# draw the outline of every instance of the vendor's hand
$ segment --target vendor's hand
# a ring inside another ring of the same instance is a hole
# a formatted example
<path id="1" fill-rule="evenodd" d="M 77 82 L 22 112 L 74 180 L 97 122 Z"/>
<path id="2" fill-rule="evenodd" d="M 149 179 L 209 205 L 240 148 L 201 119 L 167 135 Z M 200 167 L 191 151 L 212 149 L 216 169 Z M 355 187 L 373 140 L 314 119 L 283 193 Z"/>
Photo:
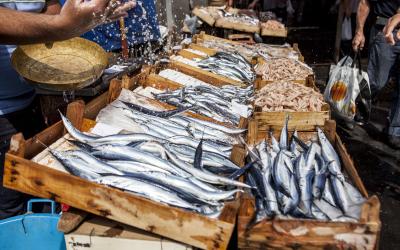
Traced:
<path id="1" fill-rule="evenodd" d="M 392 45 L 396 44 L 395 43 L 395 40 L 393 34 L 394 29 L 399 25 L 400 21 L 400 14 L 397 14 L 390 18 L 389 19 L 386 25 L 383 30 L 383 32 L 387 42 Z M 400 40 L 400 35 L 398 31 L 396 35 L 398 40 L 399 38 Z"/>
<path id="2" fill-rule="evenodd" d="M 117 20 L 118 18 L 127 16 L 127 11 L 132 8 L 137 4 L 134 0 L 130 0 L 124 3 L 119 1 L 101 0 L 67 0 L 60 13 L 57 17 L 57 20 L 60 27 L 60 32 L 65 32 L 69 34 L 69 36 L 78 36 L 92 29 L 97 26 L 109 21 Z"/>
<path id="3" fill-rule="evenodd" d="M 356 32 L 356 33 L 353 39 L 352 43 L 352 47 L 355 52 L 356 52 L 363 49 L 365 44 L 365 37 L 363 32 L 362 31 L 360 32 Z"/>

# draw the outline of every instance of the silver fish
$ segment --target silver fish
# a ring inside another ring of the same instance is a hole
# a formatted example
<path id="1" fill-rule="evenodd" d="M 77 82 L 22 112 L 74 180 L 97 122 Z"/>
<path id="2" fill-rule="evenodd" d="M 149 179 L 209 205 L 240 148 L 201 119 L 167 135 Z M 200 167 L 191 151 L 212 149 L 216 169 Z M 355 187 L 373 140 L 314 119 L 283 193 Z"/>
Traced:
<path id="1" fill-rule="evenodd" d="M 202 212 L 202 209 L 196 206 L 195 206 L 179 197 L 177 194 L 160 187 L 151 184 L 145 181 L 140 180 L 132 178 L 121 176 L 106 176 L 98 179 L 97 182 L 101 184 L 112 186 L 118 188 L 129 191 L 155 201 L 182 208 L 183 208 L 199 212 Z"/>
<path id="2" fill-rule="evenodd" d="M 96 151 L 92 153 L 92 154 L 106 158 L 110 159 L 119 160 L 130 160 L 137 161 L 158 166 L 158 167 L 163 169 L 176 175 L 184 177 L 189 177 L 192 175 L 187 172 L 179 168 L 168 161 L 158 158 L 151 154 L 140 151 L 130 147 L 107 144 L 95 147 Z"/>
<path id="3" fill-rule="evenodd" d="M 323 131 L 319 128 L 318 129 L 318 135 L 319 139 L 322 149 L 322 154 L 325 159 L 329 164 L 329 169 L 332 174 L 336 176 L 339 180 L 343 182 L 345 180 L 343 175 L 341 171 L 340 162 L 340 161 L 339 157 L 331 144 L 326 137 Z"/>

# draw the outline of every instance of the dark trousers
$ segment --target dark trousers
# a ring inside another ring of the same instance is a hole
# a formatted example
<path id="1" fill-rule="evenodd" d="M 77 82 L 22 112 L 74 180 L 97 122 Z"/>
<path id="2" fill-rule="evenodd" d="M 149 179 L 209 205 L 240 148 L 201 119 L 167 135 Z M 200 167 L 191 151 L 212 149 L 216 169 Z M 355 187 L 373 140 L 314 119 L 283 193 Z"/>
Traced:
<path id="1" fill-rule="evenodd" d="M 19 192 L 3 187 L 3 182 L 4 162 L 5 154 L 8 150 L 11 137 L 18 132 L 23 132 L 25 137 L 28 138 L 42 130 L 43 130 L 44 126 L 40 112 L 39 106 L 37 101 L 35 101 L 27 108 L 17 112 L 0 117 L 0 220 L 6 218 L 24 213 L 26 210 L 26 202 L 29 196 Z"/>
<path id="2" fill-rule="evenodd" d="M 387 83 L 392 73 L 397 79 L 396 89 L 393 94 L 393 98 L 389 121 L 388 134 L 394 136 L 400 136 L 400 71 L 398 65 L 400 53 L 400 42 L 398 42 L 393 46 L 387 43 L 382 32 L 380 27 L 376 26 L 371 31 L 371 37 L 369 49 L 369 54 L 368 73 L 370 81 L 371 91 L 373 96 L 376 96 Z"/>

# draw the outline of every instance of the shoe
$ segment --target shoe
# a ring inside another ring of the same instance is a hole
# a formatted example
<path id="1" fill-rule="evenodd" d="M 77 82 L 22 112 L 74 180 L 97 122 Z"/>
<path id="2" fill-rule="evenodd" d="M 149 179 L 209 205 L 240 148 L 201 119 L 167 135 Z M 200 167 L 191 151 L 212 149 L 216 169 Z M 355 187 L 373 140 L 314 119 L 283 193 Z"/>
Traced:
<path id="1" fill-rule="evenodd" d="M 388 138 L 388 142 L 391 147 L 396 149 L 400 149 L 400 136 L 395 136 L 389 135 Z"/>

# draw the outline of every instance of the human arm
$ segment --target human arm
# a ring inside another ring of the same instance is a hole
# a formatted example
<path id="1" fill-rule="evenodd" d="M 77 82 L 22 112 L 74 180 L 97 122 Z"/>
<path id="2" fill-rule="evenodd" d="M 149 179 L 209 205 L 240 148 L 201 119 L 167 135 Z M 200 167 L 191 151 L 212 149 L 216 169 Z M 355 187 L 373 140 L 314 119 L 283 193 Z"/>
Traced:
<path id="1" fill-rule="evenodd" d="M 394 29 L 400 24 L 400 11 L 398 10 L 396 15 L 395 15 L 389 19 L 386 25 L 383 30 L 384 35 L 386 39 L 389 44 L 393 45 L 395 44 L 395 40 L 393 34 Z M 400 39 L 400 32 L 397 32 L 397 39 Z"/>
<path id="2" fill-rule="evenodd" d="M 360 0 L 360 1 L 357 12 L 357 18 L 355 35 L 353 40 L 352 45 L 354 51 L 362 50 L 365 44 L 364 26 L 370 11 L 370 4 L 368 0 Z"/>
<path id="3" fill-rule="evenodd" d="M 46 3 L 45 7 L 42 13 L 44 14 L 53 15 L 59 14 L 61 10 L 61 5 L 58 0 L 47 0 Z"/>
<path id="4" fill-rule="evenodd" d="M 114 20 L 127 15 L 127 11 L 135 6 L 135 2 L 130 1 L 123 4 L 117 3 L 113 3 L 108 0 L 93 0 L 89 1 L 73 0 L 67 0 L 60 13 L 61 14 L 53 15 L 22 12 L 0 7 L 0 24 L 0 44 L 23 44 L 63 40 L 78 36 L 107 21 Z"/>

